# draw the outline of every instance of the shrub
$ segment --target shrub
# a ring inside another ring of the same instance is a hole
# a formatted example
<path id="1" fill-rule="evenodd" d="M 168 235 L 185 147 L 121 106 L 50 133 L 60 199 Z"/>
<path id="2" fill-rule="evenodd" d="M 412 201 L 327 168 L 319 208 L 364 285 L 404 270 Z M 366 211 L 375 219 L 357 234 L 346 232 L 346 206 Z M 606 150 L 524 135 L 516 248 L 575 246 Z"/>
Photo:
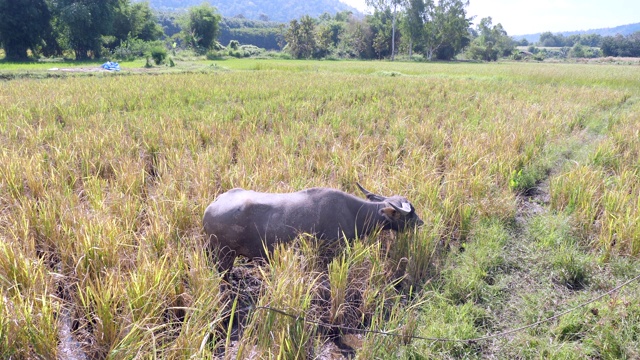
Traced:
<path id="1" fill-rule="evenodd" d="M 129 39 L 114 49 L 113 54 L 114 58 L 118 60 L 125 61 L 131 61 L 145 56 L 145 54 L 149 49 L 149 43 L 143 41 L 139 39 Z"/>
<path id="2" fill-rule="evenodd" d="M 237 50 L 233 50 L 229 49 L 227 54 L 230 56 L 234 57 L 239 58 L 243 57 L 243 53 Z"/>
<path id="3" fill-rule="evenodd" d="M 139 58 L 152 57 L 157 64 L 161 64 L 167 58 L 167 49 L 161 41 L 146 42 L 142 40 L 134 38 L 135 39 L 128 39 L 119 46 L 114 49 L 113 54 L 114 58 L 121 61 L 131 61 Z"/>
<path id="4" fill-rule="evenodd" d="M 155 46 L 150 50 L 150 54 L 154 61 L 156 65 L 160 65 L 161 64 L 166 60 L 168 54 L 167 49 L 163 46 Z"/>
<path id="5" fill-rule="evenodd" d="M 236 50 L 238 49 L 240 45 L 238 41 L 236 40 L 231 40 L 229 43 L 228 48 L 233 49 L 231 50 Z"/>
<path id="6" fill-rule="evenodd" d="M 229 56 L 238 58 L 247 57 L 258 56 L 265 53 L 265 49 L 260 48 L 253 45 L 236 45 L 233 40 L 229 43 L 228 51 L 225 53 Z M 235 49 L 234 46 L 238 46 Z"/>
<path id="7" fill-rule="evenodd" d="M 224 50 L 225 48 L 222 44 L 217 41 L 215 41 L 211 48 L 211 50 L 215 50 L 217 51 Z"/>
<path id="8" fill-rule="evenodd" d="M 206 59 L 209 60 L 220 60 L 222 59 L 221 52 L 212 50 L 206 53 Z"/>
<path id="9" fill-rule="evenodd" d="M 240 47 L 244 55 L 244 57 L 254 56 L 262 54 L 266 50 L 253 45 L 243 45 Z"/>

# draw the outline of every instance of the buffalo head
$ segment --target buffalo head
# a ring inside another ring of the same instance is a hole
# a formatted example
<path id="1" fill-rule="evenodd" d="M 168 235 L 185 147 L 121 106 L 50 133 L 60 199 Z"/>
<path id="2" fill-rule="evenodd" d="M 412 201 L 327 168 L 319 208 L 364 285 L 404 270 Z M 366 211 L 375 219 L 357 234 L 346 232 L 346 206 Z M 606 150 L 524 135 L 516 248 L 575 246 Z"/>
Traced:
<path id="1" fill-rule="evenodd" d="M 385 197 L 371 192 L 367 190 L 358 183 L 355 183 L 370 202 L 385 203 L 387 206 L 380 209 L 380 213 L 387 218 L 387 224 L 383 227 L 386 229 L 391 229 L 397 231 L 404 231 L 413 228 L 422 226 L 424 223 L 416 213 L 414 207 L 407 198 L 401 196 L 395 195 L 389 197 Z"/>

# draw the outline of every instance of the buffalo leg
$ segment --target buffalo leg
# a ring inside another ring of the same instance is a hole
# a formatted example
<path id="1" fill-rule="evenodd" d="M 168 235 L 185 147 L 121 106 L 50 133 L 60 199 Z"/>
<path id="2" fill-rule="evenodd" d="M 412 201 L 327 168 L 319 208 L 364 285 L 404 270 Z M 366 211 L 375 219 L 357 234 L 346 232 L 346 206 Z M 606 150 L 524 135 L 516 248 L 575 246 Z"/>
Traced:
<path id="1" fill-rule="evenodd" d="M 230 249 L 230 248 L 225 246 L 218 250 L 217 267 L 219 274 L 225 273 L 225 277 L 227 277 L 230 270 L 233 266 L 235 259 L 237 255 L 235 251 Z"/>

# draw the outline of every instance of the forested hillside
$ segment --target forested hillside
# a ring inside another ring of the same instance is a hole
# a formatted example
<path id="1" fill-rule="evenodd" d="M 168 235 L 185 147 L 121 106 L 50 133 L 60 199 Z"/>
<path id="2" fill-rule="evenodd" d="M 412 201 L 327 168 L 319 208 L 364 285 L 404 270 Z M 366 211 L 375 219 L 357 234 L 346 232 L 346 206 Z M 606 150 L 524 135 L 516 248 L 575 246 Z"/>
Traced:
<path id="1" fill-rule="evenodd" d="M 640 31 L 640 23 L 635 23 L 633 24 L 623 25 L 610 28 L 605 28 L 584 30 L 570 31 L 561 32 L 557 33 L 567 37 L 572 35 L 589 34 L 594 34 L 602 36 L 614 36 L 619 34 L 625 36 L 632 34 L 635 32 Z M 540 36 L 544 33 L 535 33 L 537 34 L 516 35 L 512 37 L 516 40 L 526 39 L 530 43 L 534 43 L 539 41 Z"/>
<path id="2" fill-rule="evenodd" d="M 241 44 L 250 44 L 268 50 L 280 50 L 281 48 L 278 42 L 279 38 L 282 45 L 284 45 L 284 40 L 285 24 L 277 22 L 234 18 L 223 18 L 220 25 L 220 33 L 218 40 L 221 44 L 226 45 L 232 40 L 236 40 Z"/>
<path id="3" fill-rule="evenodd" d="M 226 0 L 208 0 L 207 2 L 216 7 L 221 14 L 225 17 L 229 17 L 242 16 L 251 19 L 258 19 L 287 22 L 293 19 L 298 19 L 304 15 L 308 15 L 316 17 L 326 12 L 332 14 L 347 10 L 357 13 L 357 10 L 337 0 L 313 0 L 305 1 L 283 0 L 258 0 L 248 1 Z M 177 9 L 181 9 L 202 4 L 204 0 L 149 0 L 150 5 L 154 8 L 162 10 Z"/>

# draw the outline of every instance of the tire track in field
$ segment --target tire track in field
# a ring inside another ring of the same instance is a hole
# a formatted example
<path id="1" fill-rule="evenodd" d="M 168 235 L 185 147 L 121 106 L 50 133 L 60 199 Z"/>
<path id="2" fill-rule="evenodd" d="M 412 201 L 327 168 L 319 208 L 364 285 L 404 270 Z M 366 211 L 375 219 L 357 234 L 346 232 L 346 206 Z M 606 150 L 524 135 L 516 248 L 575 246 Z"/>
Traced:
<path id="1" fill-rule="evenodd" d="M 503 250 L 503 256 L 506 264 L 502 272 L 496 275 L 495 283 L 500 289 L 502 298 L 497 301 L 498 305 L 493 300 L 489 305 L 495 309 L 488 309 L 495 320 L 490 330 L 493 333 L 505 331 L 525 325 L 532 322 L 524 313 L 533 311 L 531 307 L 532 298 L 541 291 L 548 293 L 546 304 L 553 306 L 563 303 L 571 296 L 571 290 L 554 282 L 551 269 L 544 269 L 539 265 L 544 263 L 548 254 L 541 253 L 537 247 L 529 232 L 529 228 L 535 218 L 549 214 L 550 210 L 550 179 L 557 174 L 565 163 L 571 159 L 566 153 L 546 174 L 544 178 L 537 183 L 535 187 L 517 196 L 517 207 L 514 224 L 510 229 L 510 236 Z M 514 333 L 505 338 L 496 338 L 487 343 L 482 352 L 486 358 L 519 357 L 523 354 L 512 354 L 506 355 L 505 351 L 515 348 L 510 343 L 518 338 L 520 334 Z M 534 321 L 544 318 L 548 315 L 540 309 Z"/>
<path id="2" fill-rule="evenodd" d="M 574 289 L 558 281 L 552 265 L 553 249 L 541 247 L 531 233 L 532 224 L 536 221 L 547 220 L 542 217 L 552 217 L 550 183 L 552 178 L 560 175 L 562 170 L 568 162 L 575 162 L 578 155 L 594 148 L 608 136 L 609 131 L 600 131 L 585 127 L 577 133 L 568 136 L 567 141 L 575 144 L 565 151 L 534 187 L 517 196 L 517 207 L 514 224 L 510 230 L 510 236 L 504 248 L 503 254 L 506 265 L 504 271 L 496 275 L 496 284 L 500 286 L 503 298 L 497 301 L 499 305 L 492 301 L 488 304 L 495 309 L 488 309 L 495 321 L 489 331 L 494 333 L 516 328 L 549 317 L 550 314 L 564 309 L 573 301 L 586 293 L 598 295 L 603 289 L 586 287 Z M 554 338 L 553 331 L 559 320 L 555 322 L 544 324 L 529 330 L 529 334 L 511 334 L 505 338 L 495 338 L 482 349 L 483 358 L 518 358 L 527 357 L 526 352 L 521 349 L 534 339 L 557 342 L 564 341 Z M 608 121 L 604 119 L 605 111 L 626 111 L 631 100 L 627 98 L 612 109 L 604 109 L 598 125 L 606 129 Z M 601 277 L 610 278 L 609 269 L 604 268 L 590 270 L 590 278 Z M 568 215 L 558 212 L 559 217 L 568 220 Z M 579 249 L 585 253 L 590 253 L 588 249 Z M 514 340 L 516 345 L 511 344 Z"/>

